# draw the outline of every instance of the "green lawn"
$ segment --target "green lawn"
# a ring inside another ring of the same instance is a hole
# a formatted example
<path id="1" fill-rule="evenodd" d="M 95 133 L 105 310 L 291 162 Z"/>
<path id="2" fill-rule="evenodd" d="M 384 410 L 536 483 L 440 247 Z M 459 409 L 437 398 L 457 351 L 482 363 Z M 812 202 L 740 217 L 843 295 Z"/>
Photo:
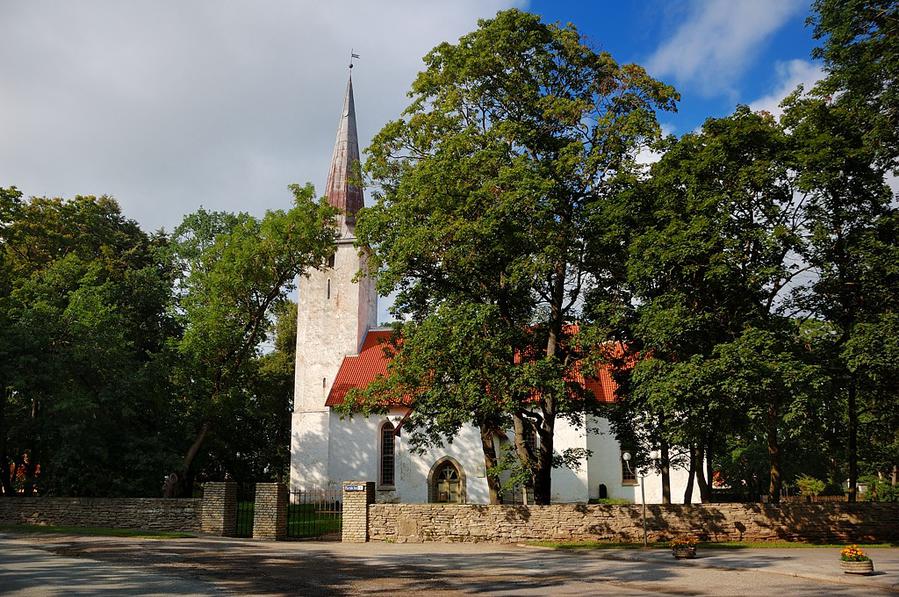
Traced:
<path id="1" fill-rule="evenodd" d="M 139 529 L 130 529 L 95 527 L 82 527 L 47 525 L 20 525 L 0 524 L 0 532 L 7 532 L 21 534 L 43 534 L 47 533 L 89 536 L 129 537 L 158 539 L 170 539 L 194 537 L 194 534 L 182 532 L 158 531 Z"/>
<path id="2" fill-rule="evenodd" d="M 327 534 L 339 532 L 341 528 L 341 519 L 339 514 L 333 510 L 333 505 L 326 506 L 326 510 L 321 510 L 322 504 L 290 504 L 288 511 L 288 537 L 295 538 L 314 537 Z"/>
<path id="3" fill-rule="evenodd" d="M 721 549 L 774 548 L 843 548 L 849 543 L 816 543 L 781 541 L 759 542 L 730 542 L 703 542 L 699 544 L 699 548 Z M 560 541 L 537 541 L 528 543 L 528 545 L 558 549 L 572 550 L 625 549 L 643 549 L 643 543 L 630 543 L 591 541 L 576 541 L 572 542 Z M 865 548 L 884 548 L 899 547 L 899 543 L 857 543 Z M 667 541 L 648 544 L 649 549 L 669 549 L 670 545 Z"/>

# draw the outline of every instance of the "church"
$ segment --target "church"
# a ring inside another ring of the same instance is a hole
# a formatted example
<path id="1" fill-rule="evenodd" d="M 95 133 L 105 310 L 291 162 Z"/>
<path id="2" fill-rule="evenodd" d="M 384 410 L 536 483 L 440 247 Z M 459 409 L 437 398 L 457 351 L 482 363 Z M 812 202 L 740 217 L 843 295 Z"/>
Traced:
<path id="1" fill-rule="evenodd" d="M 473 426 L 464 426 L 451 444 L 431 448 L 423 454 L 413 453 L 397 430 L 407 412 L 405 407 L 392 408 L 386 415 L 365 417 L 358 415 L 342 419 L 330 409 L 341 404 L 351 388 L 363 387 L 386 372 L 388 360 L 382 348 L 392 330 L 378 327 L 377 292 L 370 278 L 354 279 L 365 266 L 365 256 L 354 247 L 355 214 L 364 206 L 363 191 L 354 174 L 360 160 L 352 80 L 348 81 L 325 189 L 329 203 L 340 210 L 339 233 L 334 256 L 326 267 L 298 280 L 298 313 L 294 409 L 292 417 L 290 485 L 292 489 L 328 488 L 350 480 L 375 481 L 378 502 L 426 503 L 431 502 L 487 504 L 489 495 L 480 435 Z M 554 447 L 561 453 L 570 448 L 581 448 L 588 456 L 572 466 L 555 468 L 552 474 L 552 502 L 584 502 L 598 498 L 619 498 L 640 504 L 642 488 L 646 503 L 662 503 L 662 477 L 654 472 L 641 479 L 629 467 L 606 419 L 587 415 L 583 425 L 575 426 L 560 418 L 557 422 Z M 599 401 L 614 402 L 615 385 L 607 372 L 601 371 L 598 379 L 587 384 Z M 671 501 L 682 501 L 688 477 L 686 469 L 671 467 Z M 521 503 L 527 496 L 505 494 L 504 499 Z M 509 450 L 509 443 L 499 439 L 499 451 Z"/>

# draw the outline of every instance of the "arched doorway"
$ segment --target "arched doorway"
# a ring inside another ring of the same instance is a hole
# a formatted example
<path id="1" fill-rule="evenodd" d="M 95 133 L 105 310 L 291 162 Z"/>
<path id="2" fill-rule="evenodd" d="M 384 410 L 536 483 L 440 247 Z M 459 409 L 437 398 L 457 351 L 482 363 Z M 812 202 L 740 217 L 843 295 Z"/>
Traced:
<path id="1" fill-rule="evenodd" d="M 436 462 L 429 473 L 429 503 L 465 503 L 466 497 L 465 476 L 461 466 L 453 458 L 445 457 Z"/>

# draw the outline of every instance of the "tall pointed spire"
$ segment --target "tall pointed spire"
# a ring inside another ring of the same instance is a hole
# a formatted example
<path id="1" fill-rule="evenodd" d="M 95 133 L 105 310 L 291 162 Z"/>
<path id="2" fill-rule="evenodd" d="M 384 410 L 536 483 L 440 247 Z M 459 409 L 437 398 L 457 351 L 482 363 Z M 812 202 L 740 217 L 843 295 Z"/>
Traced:
<path id="1" fill-rule="evenodd" d="M 347 85 L 342 114 L 339 121 L 337 134 L 325 190 L 329 204 L 343 211 L 345 223 L 350 226 L 354 225 L 356 212 L 363 206 L 363 193 L 361 185 L 360 153 L 358 143 L 352 80 L 351 75 Z"/>

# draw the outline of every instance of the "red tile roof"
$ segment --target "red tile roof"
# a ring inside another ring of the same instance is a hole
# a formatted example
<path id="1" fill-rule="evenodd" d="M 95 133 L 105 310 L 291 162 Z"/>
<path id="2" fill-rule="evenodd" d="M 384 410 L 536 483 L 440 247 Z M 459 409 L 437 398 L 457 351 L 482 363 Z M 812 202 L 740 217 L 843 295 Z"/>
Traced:
<path id="1" fill-rule="evenodd" d="M 384 344 L 388 342 L 393 332 L 389 330 L 370 330 L 366 335 L 359 356 L 348 356 L 344 358 L 327 398 L 325 406 L 334 406 L 342 404 L 347 393 L 354 388 L 363 388 L 380 376 L 386 375 L 389 360 L 384 351 Z"/>
<path id="2" fill-rule="evenodd" d="M 371 330 L 366 335 L 359 356 L 345 356 L 326 400 L 325 406 L 336 406 L 342 404 L 348 392 L 354 388 L 363 388 L 380 376 L 386 375 L 389 356 L 383 351 L 393 332 L 389 330 Z M 580 373 L 576 373 L 576 381 L 585 384 L 586 389 L 593 393 L 599 403 L 611 403 L 615 401 L 615 391 L 617 387 L 607 367 L 597 366 L 597 375 L 591 377 L 585 381 Z"/>

